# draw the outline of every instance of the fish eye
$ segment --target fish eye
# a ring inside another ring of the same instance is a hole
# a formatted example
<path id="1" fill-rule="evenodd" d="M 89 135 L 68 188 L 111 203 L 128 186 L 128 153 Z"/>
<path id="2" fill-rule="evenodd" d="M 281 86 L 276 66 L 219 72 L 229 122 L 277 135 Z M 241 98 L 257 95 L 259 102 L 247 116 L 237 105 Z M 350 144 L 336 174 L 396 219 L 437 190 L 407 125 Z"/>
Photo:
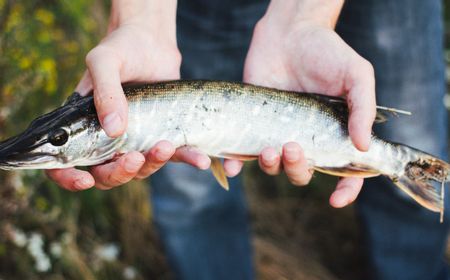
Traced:
<path id="1" fill-rule="evenodd" d="M 67 132 L 67 131 L 62 128 L 60 128 L 50 132 L 50 133 L 48 137 L 50 143 L 55 146 L 60 146 L 64 145 L 67 141 L 69 136 Z"/>

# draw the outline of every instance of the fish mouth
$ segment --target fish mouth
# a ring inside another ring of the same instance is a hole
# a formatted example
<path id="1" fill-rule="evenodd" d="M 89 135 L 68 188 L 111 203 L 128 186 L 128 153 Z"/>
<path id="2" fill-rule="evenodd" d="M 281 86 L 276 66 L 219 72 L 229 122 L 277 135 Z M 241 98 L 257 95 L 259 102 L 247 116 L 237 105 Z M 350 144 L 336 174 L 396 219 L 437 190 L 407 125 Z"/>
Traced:
<path id="1" fill-rule="evenodd" d="M 4 170 L 27 169 L 45 169 L 51 167 L 56 167 L 57 163 L 56 156 L 51 154 L 43 153 L 35 153 L 33 154 L 25 154 L 18 157 L 14 157 L 0 158 L 0 169 Z"/>
<path id="2" fill-rule="evenodd" d="M 47 140 L 44 138 L 40 140 L 36 140 L 36 138 L 33 134 L 33 129 L 29 129 L 22 133 L 0 142 L 0 169 L 6 170 L 19 169 L 30 169 L 43 168 L 40 166 L 45 166 L 52 162 L 56 162 L 57 160 L 56 156 L 48 152 L 39 151 L 39 147 L 46 144 Z"/>
<path id="3" fill-rule="evenodd" d="M 40 167 L 56 161 L 56 156 L 52 154 L 47 152 L 36 151 L 34 150 L 44 143 L 44 141 L 39 141 L 35 142 L 31 141 L 28 137 L 23 137 L 23 133 L 19 135 L 5 140 L 0 143 L 0 169 L 6 170 L 19 169 L 25 169 L 42 168 Z"/>
<path id="4" fill-rule="evenodd" d="M 51 133 L 60 129 L 64 129 L 69 127 L 76 122 L 86 122 L 96 125 L 98 121 L 92 96 L 86 97 L 82 97 L 78 94 L 73 94 L 63 106 L 56 109 L 33 120 L 27 128 L 21 133 L 16 136 L 0 142 L 0 169 L 47 169 L 64 167 L 70 164 L 63 147 L 65 143 L 57 144 L 52 143 Z"/>

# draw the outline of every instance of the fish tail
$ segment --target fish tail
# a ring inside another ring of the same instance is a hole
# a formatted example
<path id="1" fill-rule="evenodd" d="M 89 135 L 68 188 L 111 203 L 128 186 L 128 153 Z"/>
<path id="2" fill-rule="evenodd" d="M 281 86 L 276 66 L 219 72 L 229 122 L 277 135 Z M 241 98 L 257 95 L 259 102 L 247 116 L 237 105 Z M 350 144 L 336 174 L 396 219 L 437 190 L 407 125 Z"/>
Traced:
<path id="1" fill-rule="evenodd" d="M 400 176 L 389 176 L 395 184 L 420 204 L 425 207 L 435 212 L 441 212 L 441 222 L 443 218 L 445 182 L 450 182 L 450 165 L 444 161 L 427 154 L 420 152 L 420 156 L 415 160 L 407 162 L 404 167 L 404 173 Z M 415 153 L 420 151 L 414 150 Z"/>

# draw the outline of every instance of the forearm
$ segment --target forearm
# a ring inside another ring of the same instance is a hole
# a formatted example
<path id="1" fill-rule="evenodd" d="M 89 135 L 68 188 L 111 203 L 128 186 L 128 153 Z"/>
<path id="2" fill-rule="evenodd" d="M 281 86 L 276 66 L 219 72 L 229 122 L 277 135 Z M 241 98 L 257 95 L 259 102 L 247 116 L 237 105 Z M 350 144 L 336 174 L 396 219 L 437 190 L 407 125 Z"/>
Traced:
<path id="1" fill-rule="evenodd" d="M 153 31 L 160 31 L 175 35 L 176 27 L 176 14 L 177 0 L 166 0 L 162 1 L 158 0 L 112 0 L 110 23 L 109 30 L 114 30 L 118 26 L 123 24 L 132 23 L 142 25 L 147 27 Z"/>
<path id="2" fill-rule="evenodd" d="M 344 2 L 344 0 L 272 0 L 264 17 L 265 20 L 272 21 L 272 20 L 292 23 L 293 22 L 313 22 L 327 27 L 334 28 L 338 18 Z"/>

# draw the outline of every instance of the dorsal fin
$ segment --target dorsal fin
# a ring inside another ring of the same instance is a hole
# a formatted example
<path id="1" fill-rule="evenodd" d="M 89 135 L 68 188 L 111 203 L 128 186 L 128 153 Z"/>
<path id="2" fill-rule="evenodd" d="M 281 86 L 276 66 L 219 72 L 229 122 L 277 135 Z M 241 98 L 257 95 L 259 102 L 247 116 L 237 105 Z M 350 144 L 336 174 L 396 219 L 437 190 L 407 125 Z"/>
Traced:
<path id="1" fill-rule="evenodd" d="M 394 108 L 376 105 L 377 112 L 375 122 L 378 123 L 382 123 L 387 121 L 389 116 L 390 115 L 394 116 L 398 116 L 400 114 L 406 115 L 410 115 L 413 114 L 409 111 Z M 322 95 L 320 96 L 325 99 L 326 99 L 330 102 L 335 103 L 339 103 L 346 104 L 346 103 L 345 99 L 340 98 L 331 96 L 330 97 Z"/>
<path id="2" fill-rule="evenodd" d="M 376 107 L 378 112 L 379 111 L 393 114 L 394 115 L 402 114 L 405 115 L 412 115 L 412 113 L 410 111 L 402 110 L 394 108 L 393 108 L 382 106 L 377 105 Z"/>
<path id="3" fill-rule="evenodd" d="M 81 94 L 77 92 L 74 92 L 64 101 L 63 106 L 66 105 L 75 103 L 82 98 Z"/>
<path id="4" fill-rule="evenodd" d="M 388 117 L 388 114 L 393 116 L 397 116 L 400 114 L 407 115 L 409 116 L 413 114 L 409 111 L 401 110 L 399 109 L 382 106 L 376 106 L 377 110 L 377 112 L 375 122 L 380 123 L 387 121 Z"/>

